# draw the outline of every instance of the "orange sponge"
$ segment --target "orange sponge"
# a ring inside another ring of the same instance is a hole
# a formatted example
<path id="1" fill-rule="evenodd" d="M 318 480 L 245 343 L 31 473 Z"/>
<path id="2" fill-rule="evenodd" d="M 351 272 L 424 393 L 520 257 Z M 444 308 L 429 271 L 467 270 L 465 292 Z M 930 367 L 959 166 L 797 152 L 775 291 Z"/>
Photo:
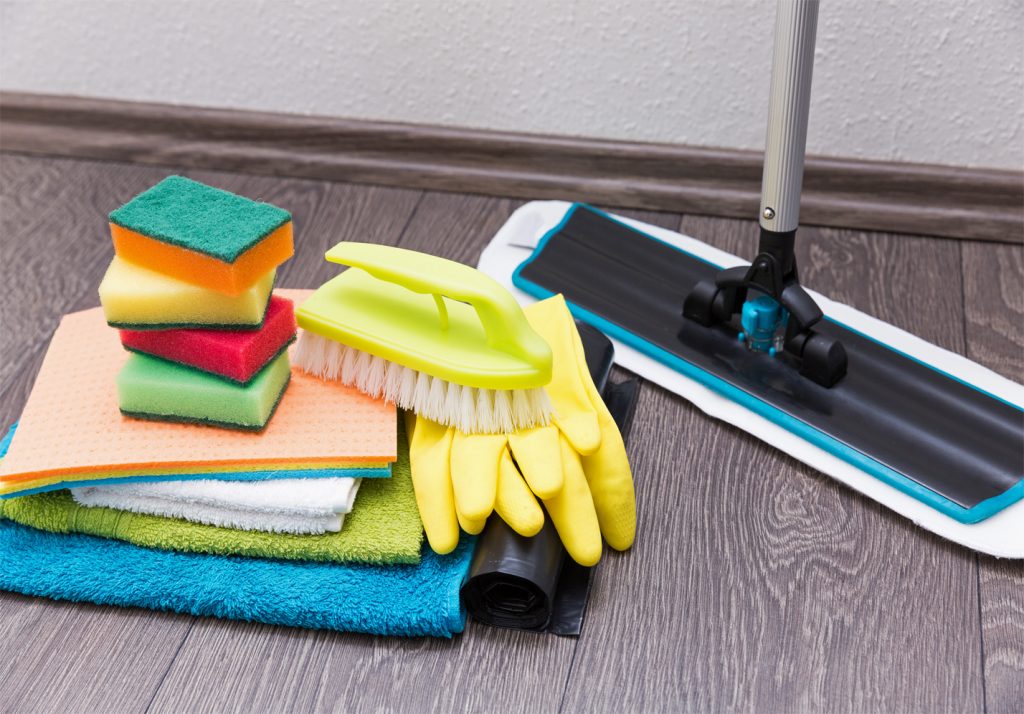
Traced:
<path id="1" fill-rule="evenodd" d="M 276 230 L 265 239 L 244 253 L 233 263 L 227 263 L 203 254 L 161 242 L 111 223 L 111 230 L 115 252 L 128 261 L 196 285 L 236 296 L 251 287 L 272 269 L 289 259 L 293 254 L 292 222 L 288 222 Z"/>
<path id="2" fill-rule="evenodd" d="M 195 285 L 233 295 L 239 295 L 294 254 L 291 214 L 272 205 L 258 202 L 178 176 L 171 176 L 136 197 L 110 214 L 110 228 L 116 254 L 127 261 Z"/>

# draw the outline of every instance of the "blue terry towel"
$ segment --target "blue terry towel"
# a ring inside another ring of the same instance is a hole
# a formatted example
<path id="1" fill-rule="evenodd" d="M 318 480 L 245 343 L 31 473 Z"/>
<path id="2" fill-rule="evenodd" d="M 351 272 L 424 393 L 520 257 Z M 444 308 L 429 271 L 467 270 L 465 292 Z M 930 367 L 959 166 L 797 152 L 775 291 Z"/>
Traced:
<path id="1" fill-rule="evenodd" d="M 453 554 L 438 556 L 426 545 L 419 566 L 359 566 L 215 556 L 146 549 L 123 542 L 82 535 L 53 534 L 28 528 L 3 519 L 0 503 L 0 589 L 53 599 L 136 607 L 289 626 L 386 635 L 450 637 L 464 629 L 465 617 L 458 594 L 467 574 L 474 547 L 473 539 L 464 538 Z"/>

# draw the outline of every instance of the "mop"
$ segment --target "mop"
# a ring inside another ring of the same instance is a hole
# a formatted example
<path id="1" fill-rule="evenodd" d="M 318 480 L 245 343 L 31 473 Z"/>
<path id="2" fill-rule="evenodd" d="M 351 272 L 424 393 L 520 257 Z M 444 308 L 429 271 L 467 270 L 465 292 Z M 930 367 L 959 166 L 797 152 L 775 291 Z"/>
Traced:
<path id="1" fill-rule="evenodd" d="M 977 364 L 800 286 L 793 248 L 797 229 L 818 4 L 816 0 L 781 0 L 777 16 L 768 134 L 760 211 L 760 244 L 752 263 L 683 235 L 576 204 L 537 201 L 523 206 L 508 221 L 481 256 L 479 268 L 509 287 L 522 302 L 562 292 L 576 317 L 606 332 L 616 343 L 616 363 L 688 399 L 711 416 L 727 421 L 870 497 L 936 534 L 976 550 L 1002 557 L 1024 558 L 1024 388 Z"/>

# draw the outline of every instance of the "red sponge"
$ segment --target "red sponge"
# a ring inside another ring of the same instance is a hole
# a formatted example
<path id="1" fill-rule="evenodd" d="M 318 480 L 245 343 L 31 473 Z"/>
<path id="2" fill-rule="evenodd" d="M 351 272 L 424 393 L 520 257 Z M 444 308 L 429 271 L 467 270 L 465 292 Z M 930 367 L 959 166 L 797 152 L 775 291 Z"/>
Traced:
<path id="1" fill-rule="evenodd" d="M 230 331 L 199 329 L 145 330 L 120 330 L 121 342 L 126 349 L 147 354 L 217 375 L 245 385 L 271 360 L 285 349 L 295 337 L 296 327 L 293 302 L 275 295 L 270 300 L 262 328 L 254 331 Z"/>

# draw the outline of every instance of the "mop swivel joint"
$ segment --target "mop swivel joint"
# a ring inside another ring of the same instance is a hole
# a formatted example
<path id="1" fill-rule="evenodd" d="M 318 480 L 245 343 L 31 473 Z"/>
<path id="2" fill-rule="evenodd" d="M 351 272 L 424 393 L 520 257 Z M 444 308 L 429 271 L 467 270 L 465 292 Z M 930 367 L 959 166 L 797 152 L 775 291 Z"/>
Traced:
<path id="1" fill-rule="evenodd" d="M 719 324 L 728 325 L 738 330 L 741 339 L 751 350 L 770 353 L 783 352 L 797 364 L 801 375 L 824 387 L 831 387 L 846 374 L 848 354 L 840 341 L 812 329 L 824 315 L 814 300 L 799 283 L 794 253 L 795 229 L 781 234 L 761 227 L 760 252 L 749 266 L 739 266 L 722 270 L 713 278 L 699 282 L 685 299 L 683 316 L 707 327 Z M 751 289 L 761 295 L 747 299 Z"/>
<path id="2" fill-rule="evenodd" d="M 742 330 L 738 337 L 751 351 L 766 352 L 773 357 L 783 346 L 782 337 L 779 333 L 780 328 L 786 323 L 788 316 L 786 312 L 777 301 L 770 297 L 765 295 L 745 301 L 740 314 L 740 322 Z"/>

